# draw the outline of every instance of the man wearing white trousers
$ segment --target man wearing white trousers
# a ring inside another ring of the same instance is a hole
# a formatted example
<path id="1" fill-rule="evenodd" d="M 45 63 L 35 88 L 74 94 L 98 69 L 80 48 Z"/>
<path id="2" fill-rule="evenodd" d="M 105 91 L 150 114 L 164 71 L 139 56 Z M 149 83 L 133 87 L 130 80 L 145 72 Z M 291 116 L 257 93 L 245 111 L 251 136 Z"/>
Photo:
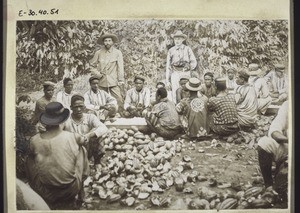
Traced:
<path id="1" fill-rule="evenodd" d="M 171 87 L 172 91 L 172 95 L 173 101 L 177 102 L 176 101 L 176 91 L 180 86 L 179 82 L 180 78 L 184 75 L 189 75 L 190 78 L 191 76 L 191 72 L 196 68 L 197 64 L 197 62 L 194 54 L 191 48 L 182 43 L 184 42 L 182 41 L 186 40 L 187 36 L 180 31 L 180 30 L 171 36 L 174 40 L 175 46 L 169 49 L 167 57 L 166 72 L 166 78 L 167 86 Z"/>

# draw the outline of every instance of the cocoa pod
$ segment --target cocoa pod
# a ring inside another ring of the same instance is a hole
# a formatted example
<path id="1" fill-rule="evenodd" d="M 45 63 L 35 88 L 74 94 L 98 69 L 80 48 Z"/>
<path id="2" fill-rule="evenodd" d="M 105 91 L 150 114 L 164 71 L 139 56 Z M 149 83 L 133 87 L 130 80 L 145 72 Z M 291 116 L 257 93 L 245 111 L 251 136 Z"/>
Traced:
<path id="1" fill-rule="evenodd" d="M 131 126 L 131 128 L 134 132 L 138 132 L 139 131 L 137 127 L 135 126 Z"/>
<path id="2" fill-rule="evenodd" d="M 157 182 L 158 184 L 161 189 L 166 189 L 167 187 L 166 181 L 164 179 L 160 178 L 157 180 Z"/>
<path id="3" fill-rule="evenodd" d="M 117 194 L 112 194 L 108 197 L 107 201 L 108 203 L 112 203 L 117 201 L 121 199 L 121 195 Z"/>
<path id="4" fill-rule="evenodd" d="M 164 146 L 165 144 L 165 142 L 164 141 L 160 141 L 156 143 L 156 145 L 158 148 Z"/>
<path id="5" fill-rule="evenodd" d="M 237 207 L 236 209 L 248 209 L 250 206 L 250 204 L 246 201 L 242 201 Z"/>
<path id="6" fill-rule="evenodd" d="M 263 187 L 252 187 L 250 188 L 245 191 L 244 198 L 247 199 L 251 197 L 256 197 L 263 192 Z"/>
<path id="7" fill-rule="evenodd" d="M 224 200 L 219 207 L 219 209 L 235 209 L 237 207 L 238 203 L 237 199 L 232 198 L 228 198 Z"/>
<path id="8" fill-rule="evenodd" d="M 271 207 L 271 203 L 264 199 L 255 199 L 253 200 L 249 203 L 252 208 L 269 208 Z"/>
<path id="9" fill-rule="evenodd" d="M 129 136 L 133 136 L 135 132 L 132 130 L 128 130 L 127 133 Z"/>
<path id="10" fill-rule="evenodd" d="M 156 133 L 151 133 L 150 137 L 153 142 L 155 139 L 156 139 L 157 135 Z"/>
<path id="11" fill-rule="evenodd" d="M 136 132 L 134 135 L 134 138 L 139 139 L 145 140 L 143 139 L 145 139 L 145 135 L 144 134 L 140 132 Z"/>
<path id="12" fill-rule="evenodd" d="M 145 145 L 143 144 L 137 146 L 137 150 L 139 151 L 143 149 L 144 149 Z"/>

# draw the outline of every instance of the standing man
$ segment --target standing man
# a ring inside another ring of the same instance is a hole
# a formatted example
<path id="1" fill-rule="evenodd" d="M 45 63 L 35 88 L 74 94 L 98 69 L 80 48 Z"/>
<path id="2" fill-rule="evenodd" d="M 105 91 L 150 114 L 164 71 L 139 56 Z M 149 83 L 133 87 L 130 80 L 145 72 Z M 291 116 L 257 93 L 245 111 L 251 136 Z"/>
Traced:
<path id="1" fill-rule="evenodd" d="M 167 57 L 166 72 L 166 78 L 167 86 L 170 86 L 170 83 L 172 89 L 173 101 L 176 102 L 176 91 L 180 86 L 179 81 L 182 75 L 184 75 L 188 74 L 189 77 L 191 77 L 191 72 L 196 68 L 197 64 L 197 62 L 193 52 L 191 48 L 183 44 L 183 42 L 187 37 L 186 35 L 181 32 L 180 30 L 171 36 L 174 40 L 175 46 L 169 49 Z"/>
<path id="2" fill-rule="evenodd" d="M 99 85 L 101 89 L 111 94 L 117 101 L 119 108 L 120 113 L 123 107 L 124 100 L 123 95 L 124 97 L 124 74 L 123 57 L 121 51 L 117 49 L 113 46 L 118 40 L 117 36 L 113 34 L 103 34 L 98 41 L 102 45 L 105 47 L 97 51 L 94 56 L 90 61 L 91 66 L 97 67 L 97 74 L 101 77 L 99 80 Z"/>
<path id="3" fill-rule="evenodd" d="M 117 103 L 116 99 L 111 96 L 110 94 L 103 90 L 99 89 L 99 85 L 100 77 L 96 76 L 91 76 L 93 77 L 90 77 L 89 81 L 91 88 L 91 89 L 87 91 L 84 95 L 85 103 L 86 108 L 96 115 L 100 120 L 100 121 L 104 122 L 107 118 L 112 118 L 116 115 L 117 107 Z"/>
<path id="4" fill-rule="evenodd" d="M 237 77 L 236 82 L 238 86 L 236 90 L 236 101 L 237 105 L 238 121 L 240 127 L 248 129 L 254 127 L 255 122 L 256 122 L 258 106 L 256 92 L 253 86 L 251 86 L 248 82 L 250 76 L 249 75 L 245 70 L 243 70 L 239 72 Z"/>

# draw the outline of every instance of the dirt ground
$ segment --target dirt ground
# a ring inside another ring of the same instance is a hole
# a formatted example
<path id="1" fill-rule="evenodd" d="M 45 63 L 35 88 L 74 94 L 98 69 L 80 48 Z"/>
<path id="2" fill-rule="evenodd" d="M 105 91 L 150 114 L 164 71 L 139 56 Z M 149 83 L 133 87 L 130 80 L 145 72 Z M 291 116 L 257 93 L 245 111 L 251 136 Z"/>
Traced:
<path id="1" fill-rule="evenodd" d="M 191 157 L 191 161 L 194 165 L 194 169 L 184 171 L 183 173 L 188 173 L 193 170 L 198 171 L 200 175 L 208 178 L 214 176 L 218 184 L 221 185 L 227 183 L 239 183 L 242 185 L 252 185 L 255 178 L 253 177 L 260 177 L 256 150 L 252 148 L 250 150 L 247 145 L 242 144 L 231 144 L 220 141 L 216 147 L 211 145 L 211 141 L 193 142 L 184 141 L 184 147 L 181 153 L 177 153 L 171 160 L 171 165 L 176 166 L 181 161 L 183 156 L 187 155 Z M 211 188 L 208 181 L 199 182 L 201 181 L 196 181 L 195 183 L 189 182 L 185 183 L 185 188 L 192 188 L 192 194 L 187 194 L 183 192 L 177 192 L 174 186 L 167 189 L 162 193 L 155 192 L 149 197 L 157 195 L 163 197 L 171 197 L 172 201 L 170 207 L 160 208 L 154 207 L 149 200 L 141 200 L 136 204 L 131 207 L 127 207 L 117 202 L 113 203 L 109 203 L 105 200 L 100 199 L 99 196 L 91 196 L 91 188 L 86 187 L 87 197 L 88 203 L 84 203 L 81 209 L 98 210 L 109 210 L 132 209 L 142 204 L 148 209 L 154 210 L 155 209 L 173 209 L 180 210 L 188 209 L 187 204 L 188 200 L 199 196 L 197 194 L 198 187 L 205 186 L 218 193 L 229 190 L 234 193 L 238 192 L 230 187 L 223 189 L 218 188 L 218 186 L 212 187 Z M 262 186 L 263 181 L 258 181 L 257 185 Z M 199 153 L 199 149 L 204 150 L 204 153 Z"/>
<path id="2" fill-rule="evenodd" d="M 183 156 L 189 156 L 194 168 L 186 168 L 180 172 L 183 177 L 186 177 L 193 172 L 198 171 L 197 177 L 194 181 L 184 180 L 184 191 L 176 191 L 174 184 L 170 185 L 160 192 L 152 191 L 146 199 L 139 199 L 137 194 L 131 196 L 134 202 L 130 207 L 121 201 L 129 197 L 133 193 L 129 191 L 120 198 L 109 202 L 109 198 L 101 199 L 97 191 L 93 188 L 97 182 L 96 174 L 100 171 L 96 171 L 91 162 L 91 173 L 84 188 L 85 194 L 84 202 L 77 207 L 73 203 L 60 205 L 60 209 L 102 210 L 135 210 L 143 210 L 147 209 L 152 210 L 161 210 L 165 209 L 178 210 L 185 210 L 190 208 L 188 204 L 197 198 L 202 198 L 199 194 L 200 189 L 204 188 L 217 193 L 216 201 L 220 198 L 238 198 L 238 192 L 243 191 L 251 187 L 256 186 L 263 187 L 263 181 L 259 169 L 256 148 L 258 139 L 266 135 L 270 124 L 274 118 L 275 115 L 261 116 L 257 123 L 257 127 L 248 132 L 241 131 L 230 138 L 214 136 L 207 139 L 198 141 L 178 140 L 172 141 L 172 144 L 180 144 L 181 150 L 177 152 L 170 158 L 169 162 L 171 166 L 170 170 L 175 169 L 182 164 Z M 34 103 L 37 98 L 42 96 L 42 91 L 29 94 L 32 100 L 28 103 L 21 103 L 24 110 L 32 113 L 34 107 Z M 150 201 L 157 196 L 160 198 L 168 198 L 168 204 L 159 206 L 154 204 Z M 113 150 L 107 152 L 102 161 L 103 165 L 107 164 L 107 159 L 111 157 Z M 85 91 L 86 85 L 81 85 L 75 90 L 80 91 Z M 105 184 L 112 179 L 108 179 L 102 183 L 97 185 L 105 188 Z M 281 208 L 286 206 L 286 202 L 282 205 L 276 206 L 276 208 Z M 121 173 L 126 179 L 127 173 L 121 170 Z M 235 141 L 240 138 L 244 140 Z M 27 178 L 22 178 L 25 182 Z M 213 209 L 218 208 L 214 205 Z M 88 75 L 83 77 L 87 79 Z M 17 164 L 19 162 L 17 157 Z"/>

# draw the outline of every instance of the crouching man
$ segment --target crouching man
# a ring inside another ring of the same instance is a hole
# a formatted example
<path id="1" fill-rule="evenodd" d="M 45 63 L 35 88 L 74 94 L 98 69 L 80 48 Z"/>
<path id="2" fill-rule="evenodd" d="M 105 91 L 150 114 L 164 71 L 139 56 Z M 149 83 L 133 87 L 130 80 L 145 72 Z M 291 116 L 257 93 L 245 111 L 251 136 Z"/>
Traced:
<path id="1" fill-rule="evenodd" d="M 94 157 L 94 164 L 100 164 L 100 159 L 105 153 L 104 147 L 102 143 L 101 137 L 108 131 L 108 128 L 93 114 L 84 113 L 85 107 L 84 101 L 85 101 L 84 97 L 78 94 L 74 94 L 71 99 L 71 107 L 72 113 L 70 117 L 64 124 L 64 130 L 71 132 L 79 133 L 79 134 L 84 136 L 87 143 L 88 158 Z"/>
<path id="2" fill-rule="evenodd" d="M 69 109 L 64 108 L 62 104 L 58 102 L 52 102 L 45 106 L 45 112 L 42 113 L 39 120 L 45 126 L 46 131 L 37 134 L 31 138 L 29 152 L 26 164 L 26 169 L 30 186 L 35 191 L 45 200 L 51 209 L 55 208 L 60 203 L 72 203 L 75 199 L 77 194 L 80 201 L 83 197 L 83 181 L 89 174 L 89 166 L 85 148 L 83 147 L 84 141 L 83 137 L 78 134 L 62 130 L 62 125 L 69 117 L 70 113 Z"/>
<path id="3" fill-rule="evenodd" d="M 108 93 L 105 91 L 99 88 L 99 82 L 101 78 L 99 76 L 95 75 L 90 77 L 89 81 L 91 88 L 91 89 L 84 94 L 85 104 L 86 108 L 92 113 L 96 115 L 102 122 L 106 121 L 107 119 L 115 117 L 118 108 L 117 104 L 117 100 Z"/>
<path id="4" fill-rule="evenodd" d="M 270 126 L 269 130 L 268 137 L 264 137 L 259 140 L 258 145 L 258 156 L 259 164 L 264 181 L 265 187 L 273 187 L 272 168 L 272 164 L 273 160 L 276 164 L 274 190 L 279 194 L 283 201 L 287 201 L 287 173 L 288 169 L 287 165 L 288 155 L 288 139 L 287 135 L 288 129 L 288 103 L 289 102 L 285 101 L 279 110 L 277 115 Z"/>
<path id="5" fill-rule="evenodd" d="M 149 107 L 150 105 L 150 89 L 144 86 L 145 82 L 145 78 L 141 76 L 137 75 L 136 77 L 135 75 L 134 81 L 135 87 L 130 89 L 127 91 L 124 106 L 125 111 L 124 112 L 124 116 L 128 118 L 139 117 L 143 116 L 142 115 L 143 110 Z"/>
<path id="6" fill-rule="evenodd" d="M 175 137 L 180 133 L 181 133 L 181 125 L 178 113 L 177 114 L 176 108 L 174 103 L 168 99 L 168 93 L 166 89 L 164 88 L 158 88 L 156 94 L 156 103 L 151 111 L 151 112 L 144 110 L 142 114 L 145 118 L 148 126 L 151 130 L 155 132 L 159 135 L 165 138 L 171 139 Z"/>

